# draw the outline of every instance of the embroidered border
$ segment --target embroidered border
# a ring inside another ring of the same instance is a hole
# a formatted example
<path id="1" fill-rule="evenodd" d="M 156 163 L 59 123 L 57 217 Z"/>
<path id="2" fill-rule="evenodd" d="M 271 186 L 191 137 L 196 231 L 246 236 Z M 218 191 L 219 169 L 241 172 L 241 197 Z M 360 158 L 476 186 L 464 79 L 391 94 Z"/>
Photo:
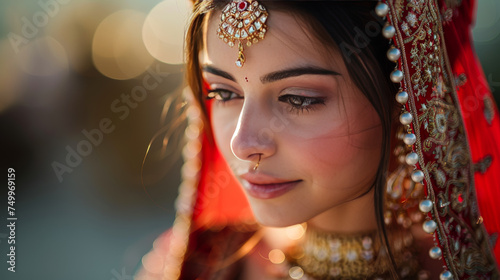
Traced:
<path id="1" fill-rule="evenodd" d="M 419 157 L 419 167 L 424 172 L 427 197 L 435 203 L 428 217 L 437 223 L 436 237 L 443 254 L 443 259 L 447 268 L 453 275 L 455 279 L 490 279 L 496 272 L 496 266 L 491 253 L 486 232 L 480 221 L 474 185 L 472 161 L 457 96 L 454 78 L 447 56 L 442 27 L 442 20 L 436 0 L 395 0 L 387 2 L 391 12 L 389 21 L 396 29 L 395 45 L 402 51 L 401 68 L 404 73 L 403 88 L 410 96 L 406 109 L 413 115 L 412 131 L 418 139 L 414 146 Z"/>

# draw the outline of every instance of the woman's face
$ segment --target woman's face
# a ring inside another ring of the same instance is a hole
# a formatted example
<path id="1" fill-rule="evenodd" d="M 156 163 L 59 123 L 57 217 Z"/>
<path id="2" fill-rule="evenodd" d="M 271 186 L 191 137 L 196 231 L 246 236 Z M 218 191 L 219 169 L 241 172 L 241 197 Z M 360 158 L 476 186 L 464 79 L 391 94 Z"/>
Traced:
<path id="1" fill-rule="evenodd" d="M 209 18 L 205 26 L 204 51 L 200 54 L 204 78 L 210 87 L 210 96 L 215 97 L 212 101 L 211 123 L 217 145 L 245 192 L 257 220 L 263 225 L 280 227 L 305 222 L 319 215 L 334 211 L 341 205 L 350 203 L 368 190 L 374 182 L 381 154 L 382 131 L 379 118 L 371 104 L 351 81 L 340 54 L 333 48 L 328 48 L 318 42 L 305 25 L 291 15 L 271 10 L 265 39 L 245 49 L 246 62 L 242 68 L 235 67 L 238 52 L 237 47 L 230 47 L 216 36 L 221 14 L 215 12 Z M 258 169 L 253 169 L 260 159 Z"/>

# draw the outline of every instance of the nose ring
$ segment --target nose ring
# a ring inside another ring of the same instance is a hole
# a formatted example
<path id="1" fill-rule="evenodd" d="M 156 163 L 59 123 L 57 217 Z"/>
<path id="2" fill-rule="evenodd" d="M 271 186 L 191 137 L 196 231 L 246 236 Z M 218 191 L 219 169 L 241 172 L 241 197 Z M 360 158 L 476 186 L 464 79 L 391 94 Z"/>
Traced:
<path id="1" fill-rule="evenodd" d="M 254 169 L 255 172 L 258 168 L 261 160 L 261 154 L 259 154 L 259 158 L 257 163 L 256 164 L 253 169 Z"/>

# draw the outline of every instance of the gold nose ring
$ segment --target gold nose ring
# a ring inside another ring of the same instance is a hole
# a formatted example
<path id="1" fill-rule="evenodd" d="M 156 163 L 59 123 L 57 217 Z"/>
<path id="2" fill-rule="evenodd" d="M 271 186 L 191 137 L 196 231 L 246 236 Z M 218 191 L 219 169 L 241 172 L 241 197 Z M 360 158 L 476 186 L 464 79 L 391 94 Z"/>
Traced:
<path id="1" fill-rule="evenodd" d="M 259 154 L 259 159 L 257 163 L 256 164 L 253 169 L 254 169 L 255 172 L 258 168 L 261 160 L 261 154 Z"/>

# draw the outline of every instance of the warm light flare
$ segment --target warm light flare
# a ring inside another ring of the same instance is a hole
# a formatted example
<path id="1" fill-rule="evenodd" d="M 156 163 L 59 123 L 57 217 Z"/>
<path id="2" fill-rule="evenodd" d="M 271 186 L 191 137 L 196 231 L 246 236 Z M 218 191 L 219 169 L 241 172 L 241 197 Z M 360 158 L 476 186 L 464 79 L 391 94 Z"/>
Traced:
<path id="1" fill-rule="evenodd" d="M 165 0 L 156 5 L 149 13 L 144 23 L 142 34 L 144 43 L 147 49 L 152 56 L 160 61 L 171 64 L 183 64 L 183 49 L 185 28 L 189 14 L 188 1 L 182 0 Z"/>
<path id="2" fill-rule="evenodd" d="M 269 260 L 274 264 L 280 264 L 284 262 L 285 260 L 285 255 L 282 250 L 276 249 L 274 249 L 270 251 L 268 255 Z"/>
<path id="3" fill-rule="evenodd" d="M 94 35 L 92 50 L 93 61 L 96 68 L 104 75 L 110 78 L 121 80 L 130 79 L 140 75 L 153 63 L 154 58 L 150 56 L 142 41 L 142 28 L 146 15 L 140 12 L 132 10 L 121 10 L 110 15 L 103 20 L 99 25 Z"/>
<path id="4" fill-rule="evenodd" d="M 288 237 L 289 238 L 293 240 L 298 240 L 302 238 L 305 233 L 305 226 L 299 224 L 297 225 L 291 226 L 286 228 L 286 234 Z"/>

